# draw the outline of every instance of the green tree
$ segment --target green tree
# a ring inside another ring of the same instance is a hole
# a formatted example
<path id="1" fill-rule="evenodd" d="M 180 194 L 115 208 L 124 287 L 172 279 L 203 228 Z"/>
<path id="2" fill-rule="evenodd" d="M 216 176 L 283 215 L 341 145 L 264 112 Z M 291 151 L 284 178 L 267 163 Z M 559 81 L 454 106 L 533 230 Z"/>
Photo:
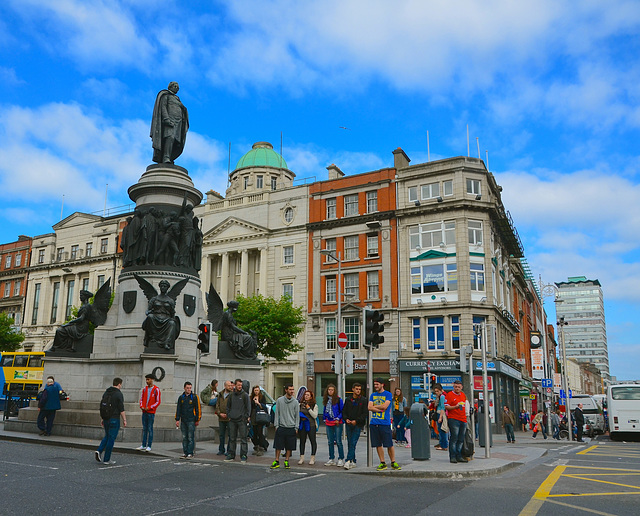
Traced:
<path id="1" fill-rule="evenodd" d="M 13 326 L 15 321 L 4 312 L 0 313 L 0 351 L 5 351 L 10 352 L 18 350 L 25 338 L 22 332 L 16 331 Z"/>
<path id="2" fill-rule="evenodd" d="M 290 355 L 304 348 L 294 342 L 295 337 L 302 331 L 305 320 L 302 307 L 295 307 L 289 297 L 284 296 L 277 300 L 273 298 L 258 295 L 249 297 L 239 296 L 237 300 L 239 304 L 238 310 L 234 315 L 237 324 L 246 331 L 252 330 L 256 332 L 258 336 L 257 351 L 265 356 L 278 360 L 284 360 Z"/>

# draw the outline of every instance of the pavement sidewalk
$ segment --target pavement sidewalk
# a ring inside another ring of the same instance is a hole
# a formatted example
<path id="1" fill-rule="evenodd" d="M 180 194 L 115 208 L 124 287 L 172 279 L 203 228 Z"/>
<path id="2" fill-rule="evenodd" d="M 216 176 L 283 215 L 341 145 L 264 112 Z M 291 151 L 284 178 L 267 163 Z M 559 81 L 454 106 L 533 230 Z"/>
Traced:
<path id="1" fill-rule="evenodd" d="M 451 464 L 447 451 L 439 451 L 434 448 L 438 441 L 430 440 L 431 457 L 427 460 L 413 460 L 410 448 L 395 445 L 396 461 L 401 465 L 402 470 L 375 471 L 379 461 L 376 450 L 372 450 L 373 467 L 367 468 L 367 455 L 366 436 L 362 434 L 356 450 L 357 467 L 347 470 L 333 466 L 324 466 L 329 456 L 326 434 L 321 431 L 317 435 L 318 448 L 316 458 L 316 463 L 312 466 L 308 465 L 310 446 L 308 442 L 304 465 L 298 465 L 299 450 L 293 453 L 290 463 L 292 470 L 302 470 L 341 474 L 369 474 L 429 478 L 446 478 L 453 479 L 478 478 L 497 474 L 509 469 L 534 460 L 546 454 L 548 449 L 566 447 L 580 447 L 586 445 L 550 439 L 545 440 L 540 436 L 533 440 L 530 433 L 516 432 L 516 444 L 507 444 L 505 434 L 497 434 L 493 436 L 493 445 L 490 449 L 491 458 L 485 458 L 485 449 L 476 443 L 474 459 L 466 463 Z M 223 463 L 224 456 L 217 455 L 219 441 L 196 442 L 195 461 L 217 463 L 226 467 L 268 467 L 274 459 L 274 453 L 271 447 L 261 458 L 252 454 L 253 446 L 249 441 L 249 454 L 247 464 L 241 466 L 239 452 L 234 463 Z M 31 433 L 5 431 L 3 422 L 0 426 L 0 440 L 5 440 L 96 450 L 99 440 L 76 438 L 55 435 L 55 424 L 53 435 L 46 437 Z M 154 442 L 150 453 L 135 450 L 141 442 L 115 442 L 114 453 L 142 454 L 165 457 L 177 460 L 182 454 L 181 442 Z M 344 452 L 346 456 L 347 444 L 344 440 Z M 387 452 L 384 459 L 389 463 Z M 336 447 L 336 460 L 338 455 Z"/>

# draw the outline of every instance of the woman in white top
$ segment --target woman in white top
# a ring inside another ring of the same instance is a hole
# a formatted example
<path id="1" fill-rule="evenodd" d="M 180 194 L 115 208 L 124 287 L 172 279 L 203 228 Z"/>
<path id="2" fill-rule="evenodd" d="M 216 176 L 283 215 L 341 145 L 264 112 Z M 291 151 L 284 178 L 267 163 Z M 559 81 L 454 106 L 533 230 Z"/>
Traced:
<path id="1" fill-rule="evenodd" d="M 300 424 L 299 428 L 300 446 L 300 457 L 298 464 L 304 464 L 305 449 L 307 436 L 311 444 L 311 456 L 309 462 L 310 466 L 315 463 L 315 456 L 317 451 L 316 428 L 316 423 L 318 414 L 318 410 L 313 391 L 307 390 L 304 395 L 303 399 L 300 403 Z"/>

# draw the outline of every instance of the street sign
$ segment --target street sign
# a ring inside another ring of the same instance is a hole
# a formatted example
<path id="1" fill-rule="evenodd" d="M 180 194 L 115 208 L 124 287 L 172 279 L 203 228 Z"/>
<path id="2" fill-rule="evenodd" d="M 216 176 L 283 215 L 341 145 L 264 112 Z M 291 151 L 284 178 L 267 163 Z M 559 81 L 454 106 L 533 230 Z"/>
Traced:
<path id="1" fill-rule="evenodd" d="M 548 379 L 544 378 L 540 381 L 542 382 L 542 387 L 545 388 L 551 388 L 553 387 L 553 383 L 552 379 Z"/>
<path id="2" fill-rule="evenodd" d="M 551 395 L 552 393 L 552 388 L 548 387 L 546 390 L 548 395 Z"/>
<path id="3" fill-rule="evenodd" d="M 474 375 L 473 378 L 473 389 L 476 391 L 482 391 L 483 389 L 483 376 L 479 375 Z M 487 376 L 487 387 L 489 391 L 493 390 L 492 376 Z"/>
<path id="4" fill-rule="evenodd" d="M 348 341 L 346 333 L 342 332 L 341 331 L 338 335 L 338 345 L 342 348 L 346 348 L 348 344 Z"/>

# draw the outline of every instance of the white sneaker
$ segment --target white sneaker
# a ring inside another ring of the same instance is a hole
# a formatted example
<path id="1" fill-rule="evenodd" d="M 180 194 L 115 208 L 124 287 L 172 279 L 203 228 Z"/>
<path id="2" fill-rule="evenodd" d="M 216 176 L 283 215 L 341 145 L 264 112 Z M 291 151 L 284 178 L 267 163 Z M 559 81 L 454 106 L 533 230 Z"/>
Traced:
<path id="1" fill-rule="evenodd" d="M 337 463 L 338 468 L 339 467 L 343 467 L 344 465 L 344 461 L 343 459 L 339 459 Z"/>
<path id="2" fill-rule="evenodd" d="M 145 450 L 146 452 L 150 452 L 151 451 L 151 447 L 146 447 Z"/>
<path id="3" fill-rule="evenodd" d="M 346 461 L 344 465 L 344 468 L 348 470 L 349 468 L 350 470 L 351 465 L 351 461 Z"/>
<path id="4" fill-rule="evenodd" d="M 350 469 L 352 469 L 356 467 L 356 463 L 352 462 L 350 462 L 349 470 Z"/>
<path id="5" fill-rule="evenodd" d="M 332 459 L 331 459 L 325 463 L 325 466 L 332 466 L 336 465 L 336 462 Z"/>
<path id="6" fill-rule="evenodd" d="M 137 447 L 136 450 L 145 451 L 146 449 L 146 447 L 144 446 L 139 446 L 141 447 Z"/>

